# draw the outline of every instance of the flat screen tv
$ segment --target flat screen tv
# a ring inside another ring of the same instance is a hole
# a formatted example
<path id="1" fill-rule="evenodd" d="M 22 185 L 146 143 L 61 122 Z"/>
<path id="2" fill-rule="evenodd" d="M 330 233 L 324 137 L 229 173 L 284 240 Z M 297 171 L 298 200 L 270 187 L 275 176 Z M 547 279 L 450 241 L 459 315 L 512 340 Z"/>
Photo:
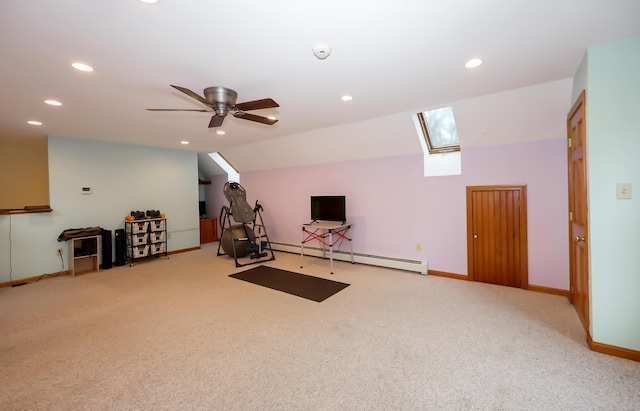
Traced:
<path id="1" fill-rule="evenodd" d="M 329 221 L 346 222 L 346 200 L 345 196 L 311 196 L 311 221 Z"/>

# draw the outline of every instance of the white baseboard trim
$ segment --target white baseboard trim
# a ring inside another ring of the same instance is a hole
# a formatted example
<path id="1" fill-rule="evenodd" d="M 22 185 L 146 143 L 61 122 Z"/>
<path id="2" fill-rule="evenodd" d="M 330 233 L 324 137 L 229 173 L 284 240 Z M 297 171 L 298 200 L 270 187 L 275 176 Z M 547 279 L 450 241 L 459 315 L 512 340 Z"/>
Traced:
<path id="1" fill-rule="evenodd" d="M 371 255 L 367 254 L 354 253 L 354 261 L 357 263 L 416 272 L 426 275 L 428 271 L 428 261 L 411 260 L 391 257 Z M 276 251 L 280 251 L 299 254 L 301 246 L 299 245 L 271 242 L 271 248 Z M 339 250 L 334 250 L 333 255 L 334 260 L 351 262 L 351 252 Z M 318 247 L 309 247 L 305 246 L 304 251 L 304 256 L 323 257 L 322 249 Z"/>

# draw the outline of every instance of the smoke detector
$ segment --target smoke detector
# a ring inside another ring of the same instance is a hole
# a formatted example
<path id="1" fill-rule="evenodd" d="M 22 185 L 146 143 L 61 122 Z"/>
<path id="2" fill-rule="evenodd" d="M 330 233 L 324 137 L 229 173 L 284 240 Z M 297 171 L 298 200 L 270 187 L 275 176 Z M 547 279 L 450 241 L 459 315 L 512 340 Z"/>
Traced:
<path id="1" fill-rule="evenodd" d="M 315 45 L 312 49 L 313 53 L 317 58 L 322 60 L 327 58 L 331 53 L 331 48 L 329 45 L 325 44 L 317 44 L 319 45 Z"/>

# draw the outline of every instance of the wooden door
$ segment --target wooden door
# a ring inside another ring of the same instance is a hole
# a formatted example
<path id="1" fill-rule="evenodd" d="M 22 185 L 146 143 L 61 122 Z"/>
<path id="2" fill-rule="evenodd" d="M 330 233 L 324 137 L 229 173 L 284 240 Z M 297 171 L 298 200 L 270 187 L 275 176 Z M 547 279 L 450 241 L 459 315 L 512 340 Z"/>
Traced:
<path id="1" fill-rule="evenodd" d="M 584 89 L 568 114 L 567 123 L 568 146 L 569 235 L 570 263 L 570 300 L 574 306 L 585 330 L 589 331 L 589 296 L 588 265 L 588 217 L 587 194 L 586 165 L 586 147 L 585 94 Z"/>
<path id="2" fill-rule="evenodd" d="M 526 186 L 481 186 L 479 187 L 467 187 L 467 220 L 468 242 L 468 277 L 472 280 L 527 289 L 528 283 L 527 235 L 526 204 Z"/>

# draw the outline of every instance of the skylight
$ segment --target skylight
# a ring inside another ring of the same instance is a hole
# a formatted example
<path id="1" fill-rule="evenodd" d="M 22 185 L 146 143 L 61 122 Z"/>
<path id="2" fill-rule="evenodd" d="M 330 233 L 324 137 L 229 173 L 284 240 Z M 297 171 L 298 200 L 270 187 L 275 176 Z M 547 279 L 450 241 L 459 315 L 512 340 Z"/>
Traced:
<path id="1" fill-rule="evenodd" d="M 218 152 L 214 152 L 208 154 L 216 163 L 216 164 L 226 172 L 228 177 L 228 181 L 236 182 L 240 182 L 240 176 L 238 171 Z"/>
<path id="2" fill-rule="evenodd" d="M 418 117 L 424 139 L 426 143 L 430 154 L 451 152 L 460 150 L 460 145 L 454 116 L 452 107 L 445 107 L 426 111 L 418 113 Z"/>

